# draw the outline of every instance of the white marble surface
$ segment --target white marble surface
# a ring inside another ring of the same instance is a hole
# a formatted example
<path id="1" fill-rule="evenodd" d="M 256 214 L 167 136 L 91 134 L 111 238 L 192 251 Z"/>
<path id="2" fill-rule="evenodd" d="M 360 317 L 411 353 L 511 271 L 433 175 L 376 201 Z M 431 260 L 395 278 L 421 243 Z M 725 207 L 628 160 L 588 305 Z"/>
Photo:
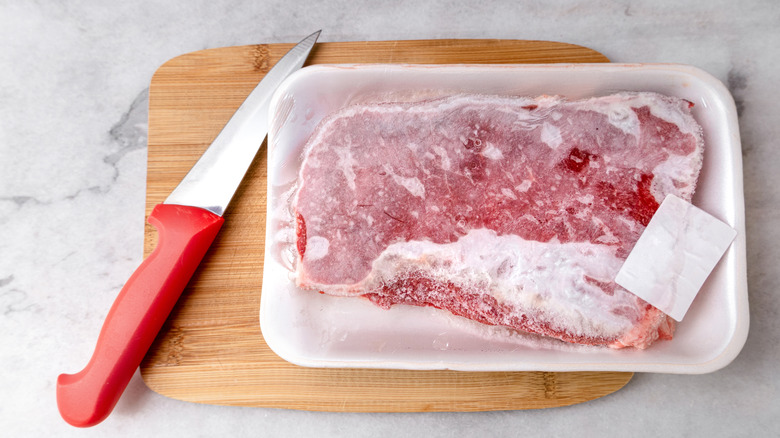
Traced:
<path id="1" fill-rule="evenodd" d="M 780 322 L 780 258 L 778 225 L 780 194 L 780 115 L 777 74 L 780 68 L 780 4 L 775 0 L 734 2 L 722 0 L 676 1 L 588 1 L 544 2 L 436 0 L 362 3 L 346 1 L 152 1 L 114 2 L 76 0 L 67 2 L 0 1 L 0 325 L 0 436 L 353 436 L 607 436 L 620 430 L 631 430 L 631 436 L 777 436 L 780 431 Z M 751 321 L 750 335 L 740 356 L 724 370 L 701 376 L 637 374 L 625 388 L 605 398 L 576 406 L 546 410 L 475 413 L 382 414 L 325 413 L 199 405 L 165 398 L 146 389 L 137 374 L 111 417 L 94 428 L 79 431 L 60 419 L 55 402 L 56 375 L 81 369 L 91 353 L 103 319 L 120 287 L 141 260 L 146 162 L 147 87 L 154 70 L 170 57 L 199 49 L 267 42 L 293 42 L 322 27 L 322 41 L 440 38 L 503 38 L 565 41 L 591 47 L 620 62 L 677 62 L 698 66 L 727 83 L 739 106 L 744 161 Z"/>

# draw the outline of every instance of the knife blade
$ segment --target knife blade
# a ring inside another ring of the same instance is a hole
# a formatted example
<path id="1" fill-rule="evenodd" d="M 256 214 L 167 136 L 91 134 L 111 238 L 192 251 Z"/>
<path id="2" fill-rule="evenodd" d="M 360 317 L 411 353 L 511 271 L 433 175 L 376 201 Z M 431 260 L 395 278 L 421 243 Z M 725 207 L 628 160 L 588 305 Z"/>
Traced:
<path id="1" fill-rule="evenodd" d="M 110 414 L 200 262 L 216 236 L 224 221 L 223 215 L 267 134 L 269 104 L 274 91 L 285 78 L 302 67 L 318 38 L 320 30 L 305 38 L 277 62 L 245 100 L 202 156 L 164 202 L 154 207 L 147 221 L 158 230 L 158 245 L 131 276 L 118 295 L 107 315 L 91 359 L 83 370 L 77 373 L 59 375 L 56 388 L 58 409 L 64 420 L 73 426 L 88 427 L 100 423 Z"/>

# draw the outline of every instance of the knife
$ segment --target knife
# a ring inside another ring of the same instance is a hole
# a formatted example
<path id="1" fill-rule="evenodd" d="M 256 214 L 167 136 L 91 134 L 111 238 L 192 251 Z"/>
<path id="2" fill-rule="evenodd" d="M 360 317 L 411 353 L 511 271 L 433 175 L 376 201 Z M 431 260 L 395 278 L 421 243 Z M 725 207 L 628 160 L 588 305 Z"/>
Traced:
<path id="1" fill-rule="evenodd" d="M 145 259 L 120 291 L 104 322 L 93 355 L 84 369 L 76 374 L 61 374 L 57 380 L 57 403 L 62 418 L 73 426 L 86 427 L 98 424 L 110 414 L 175 304 L 224 222 L 223 214 L 260 147 L 267 133 L 270 98 L 283 80 L 303 66 L 319 35 L 317 30 L 294 47 L 270 70 L 242 104 L 202 156 L 165 201 L 154 207 L 147 221 L 158 230 L 158 243 L 154 251 Z"/>

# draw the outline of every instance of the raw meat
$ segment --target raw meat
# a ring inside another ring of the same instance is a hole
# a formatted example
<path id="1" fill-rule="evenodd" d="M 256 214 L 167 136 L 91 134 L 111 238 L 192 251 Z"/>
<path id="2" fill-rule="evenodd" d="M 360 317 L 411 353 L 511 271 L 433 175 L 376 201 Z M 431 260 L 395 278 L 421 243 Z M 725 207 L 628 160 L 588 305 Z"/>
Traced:
<path id="1" fill-rule="evenodd" d="M 414 103 L 386 103 L 353 105 L 324 120 L 307 143 L 295 198 L 297 248 L 296 283 L 301 287 L 341 296 L 363 295 L 381 307 L 402 304 L 434 306 L 482 323 L 507 326 L 576 343 L 645 348 L 659 338 L 670 339 L 674 328 L 672 319 L 614 283 L 615 275 L 656 209 L 669 192 L 690 201 L 701 166 L 703 149 L 702 132 L 690 113 L 690 102 L 652 93 L 625 93 L 573 102 L 547 95 L 537 98 L 460 95 Z"/>

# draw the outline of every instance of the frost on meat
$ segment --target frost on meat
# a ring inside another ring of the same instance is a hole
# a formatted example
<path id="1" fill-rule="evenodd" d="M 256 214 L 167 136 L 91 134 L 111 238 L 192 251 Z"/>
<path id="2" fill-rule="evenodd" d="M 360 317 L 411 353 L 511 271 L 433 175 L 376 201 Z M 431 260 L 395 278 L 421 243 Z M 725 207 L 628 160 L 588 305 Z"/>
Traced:
<path id="1" fill-rule="evenodd" d="M 382 103 L 351 106 L 324 120 L 307 143 L 295 200 L 297 247 L 297 285 L 337 296 L 363 295 L 381 307 L 402 304 L 434 306 L 482 323 L 500 325 L 583 344 L 645 348 L 658 338 L 671 339 L 674 324 L 667 316 L 613 282 L 618 269 L 668 192 L 690 201 L 701 166 L 703 145 L 700 128 L 689 112 L 689 102 L 652 93 L 625 93 L 573 102 L 554 97 L 531 98 L 461 95 L 415 103 Z"/>

